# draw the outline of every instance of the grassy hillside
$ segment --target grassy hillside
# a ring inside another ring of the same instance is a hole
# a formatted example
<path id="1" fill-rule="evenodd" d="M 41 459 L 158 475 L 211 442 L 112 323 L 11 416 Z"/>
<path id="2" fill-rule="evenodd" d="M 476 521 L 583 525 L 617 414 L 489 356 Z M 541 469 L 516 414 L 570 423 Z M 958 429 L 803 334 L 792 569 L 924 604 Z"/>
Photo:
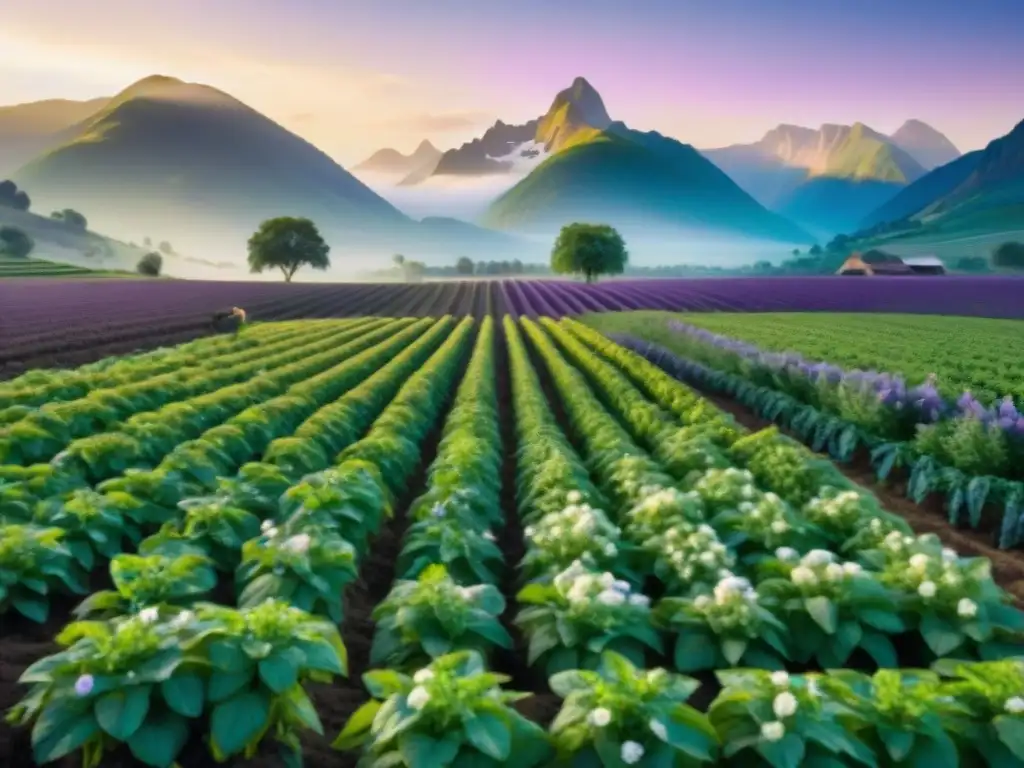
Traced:
<path id="1" fill-rule="evenodd" d="M 643 134 L 618 125 L 553 155 L 490 206 L 484 222 L 499 228 L 533 230 L 550 229 L 575 220 L 601 220 L 617 225 L 653 225 L 724 232 L 736 235 L 808 243 L 812 238 L 783 217 L 768 212 L 693 148 L 654 133 Z"/>

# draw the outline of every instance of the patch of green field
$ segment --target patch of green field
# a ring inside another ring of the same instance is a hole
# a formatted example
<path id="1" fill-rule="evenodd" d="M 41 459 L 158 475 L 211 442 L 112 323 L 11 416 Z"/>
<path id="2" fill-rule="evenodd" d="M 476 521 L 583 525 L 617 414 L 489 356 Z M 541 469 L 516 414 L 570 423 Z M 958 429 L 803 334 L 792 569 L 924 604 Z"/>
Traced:
<path id="1" fill-rule="evenodd" d="M 749 342 L 767 351 L 795 352 L 812 361 L 824 361 L 849 369 L 877 370 L 902 374 L 910 384 L 917 384 L 934 372 L 940 391 L 946 396 L 955 398 L 968 389 L 980 400 L 989 403 L 1009 394 L 1019 403 L 1024 402 L 1024 321 L 925 315 L 845 313 L 708 313 L 630 312 L 586 315 L 583 321 L 603 332 L 631 334 L 663 345 L 677 353 L 697 358 L 701 352 L 686 335 L 667 327 L 671 318 L 726 336 Z"/>

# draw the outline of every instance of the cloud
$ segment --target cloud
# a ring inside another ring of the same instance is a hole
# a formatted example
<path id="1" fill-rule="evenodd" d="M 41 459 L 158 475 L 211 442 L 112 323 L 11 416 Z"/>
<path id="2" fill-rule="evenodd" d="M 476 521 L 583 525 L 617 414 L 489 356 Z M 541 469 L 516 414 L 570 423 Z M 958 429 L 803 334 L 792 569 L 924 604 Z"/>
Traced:
<path id="1" fill-rule="evenodd" d="M 392 117 L 382 123 L 382 127 L 394 130 L 399 130 L 430 134 L 463 131 L 489 124 L 494 120 L 493 116 L 482 111 L 465 111 L 443 112 L 433 113 L 425 112 L 402 116 Z"/>

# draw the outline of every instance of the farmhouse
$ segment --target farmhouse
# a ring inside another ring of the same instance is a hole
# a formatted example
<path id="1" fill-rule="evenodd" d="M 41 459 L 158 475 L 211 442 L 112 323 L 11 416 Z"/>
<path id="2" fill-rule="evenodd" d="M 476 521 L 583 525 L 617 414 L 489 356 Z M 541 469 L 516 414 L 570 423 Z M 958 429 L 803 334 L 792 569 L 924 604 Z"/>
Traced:
<path id="1" fill-rule="evenodd" d="M 852 276 L 875 275 L 934 275 L 945 274 L 944 264 L 937 258 L 933 256 L 911 257 L 904 259 L 879 250 L 871 250 L 863 254 L 853 253 L 840 267 L 836 274 Z"/>

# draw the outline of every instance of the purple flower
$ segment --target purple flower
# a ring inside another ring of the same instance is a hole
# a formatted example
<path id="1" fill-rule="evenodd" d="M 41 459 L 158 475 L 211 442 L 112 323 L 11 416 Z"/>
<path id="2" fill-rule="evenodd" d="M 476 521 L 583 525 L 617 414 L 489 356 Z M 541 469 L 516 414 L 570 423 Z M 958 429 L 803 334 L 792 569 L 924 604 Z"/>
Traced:
<path id="1" fill-rule="evenodd" d="M 74 689 L 77 696 L 82 697 L 88 696 L 94 688 L 95 681 L 93 676 L 90 674 L 83 674 L 75 681 Z"/>
<path id="2" fill-rule="evenodd" d="M 1011 397 L 1007 395 L 1001 402 L 998 408 L 998 414 L 1001 419 L 1009 419 L 1015 421 L 1020 415 Z"/>

